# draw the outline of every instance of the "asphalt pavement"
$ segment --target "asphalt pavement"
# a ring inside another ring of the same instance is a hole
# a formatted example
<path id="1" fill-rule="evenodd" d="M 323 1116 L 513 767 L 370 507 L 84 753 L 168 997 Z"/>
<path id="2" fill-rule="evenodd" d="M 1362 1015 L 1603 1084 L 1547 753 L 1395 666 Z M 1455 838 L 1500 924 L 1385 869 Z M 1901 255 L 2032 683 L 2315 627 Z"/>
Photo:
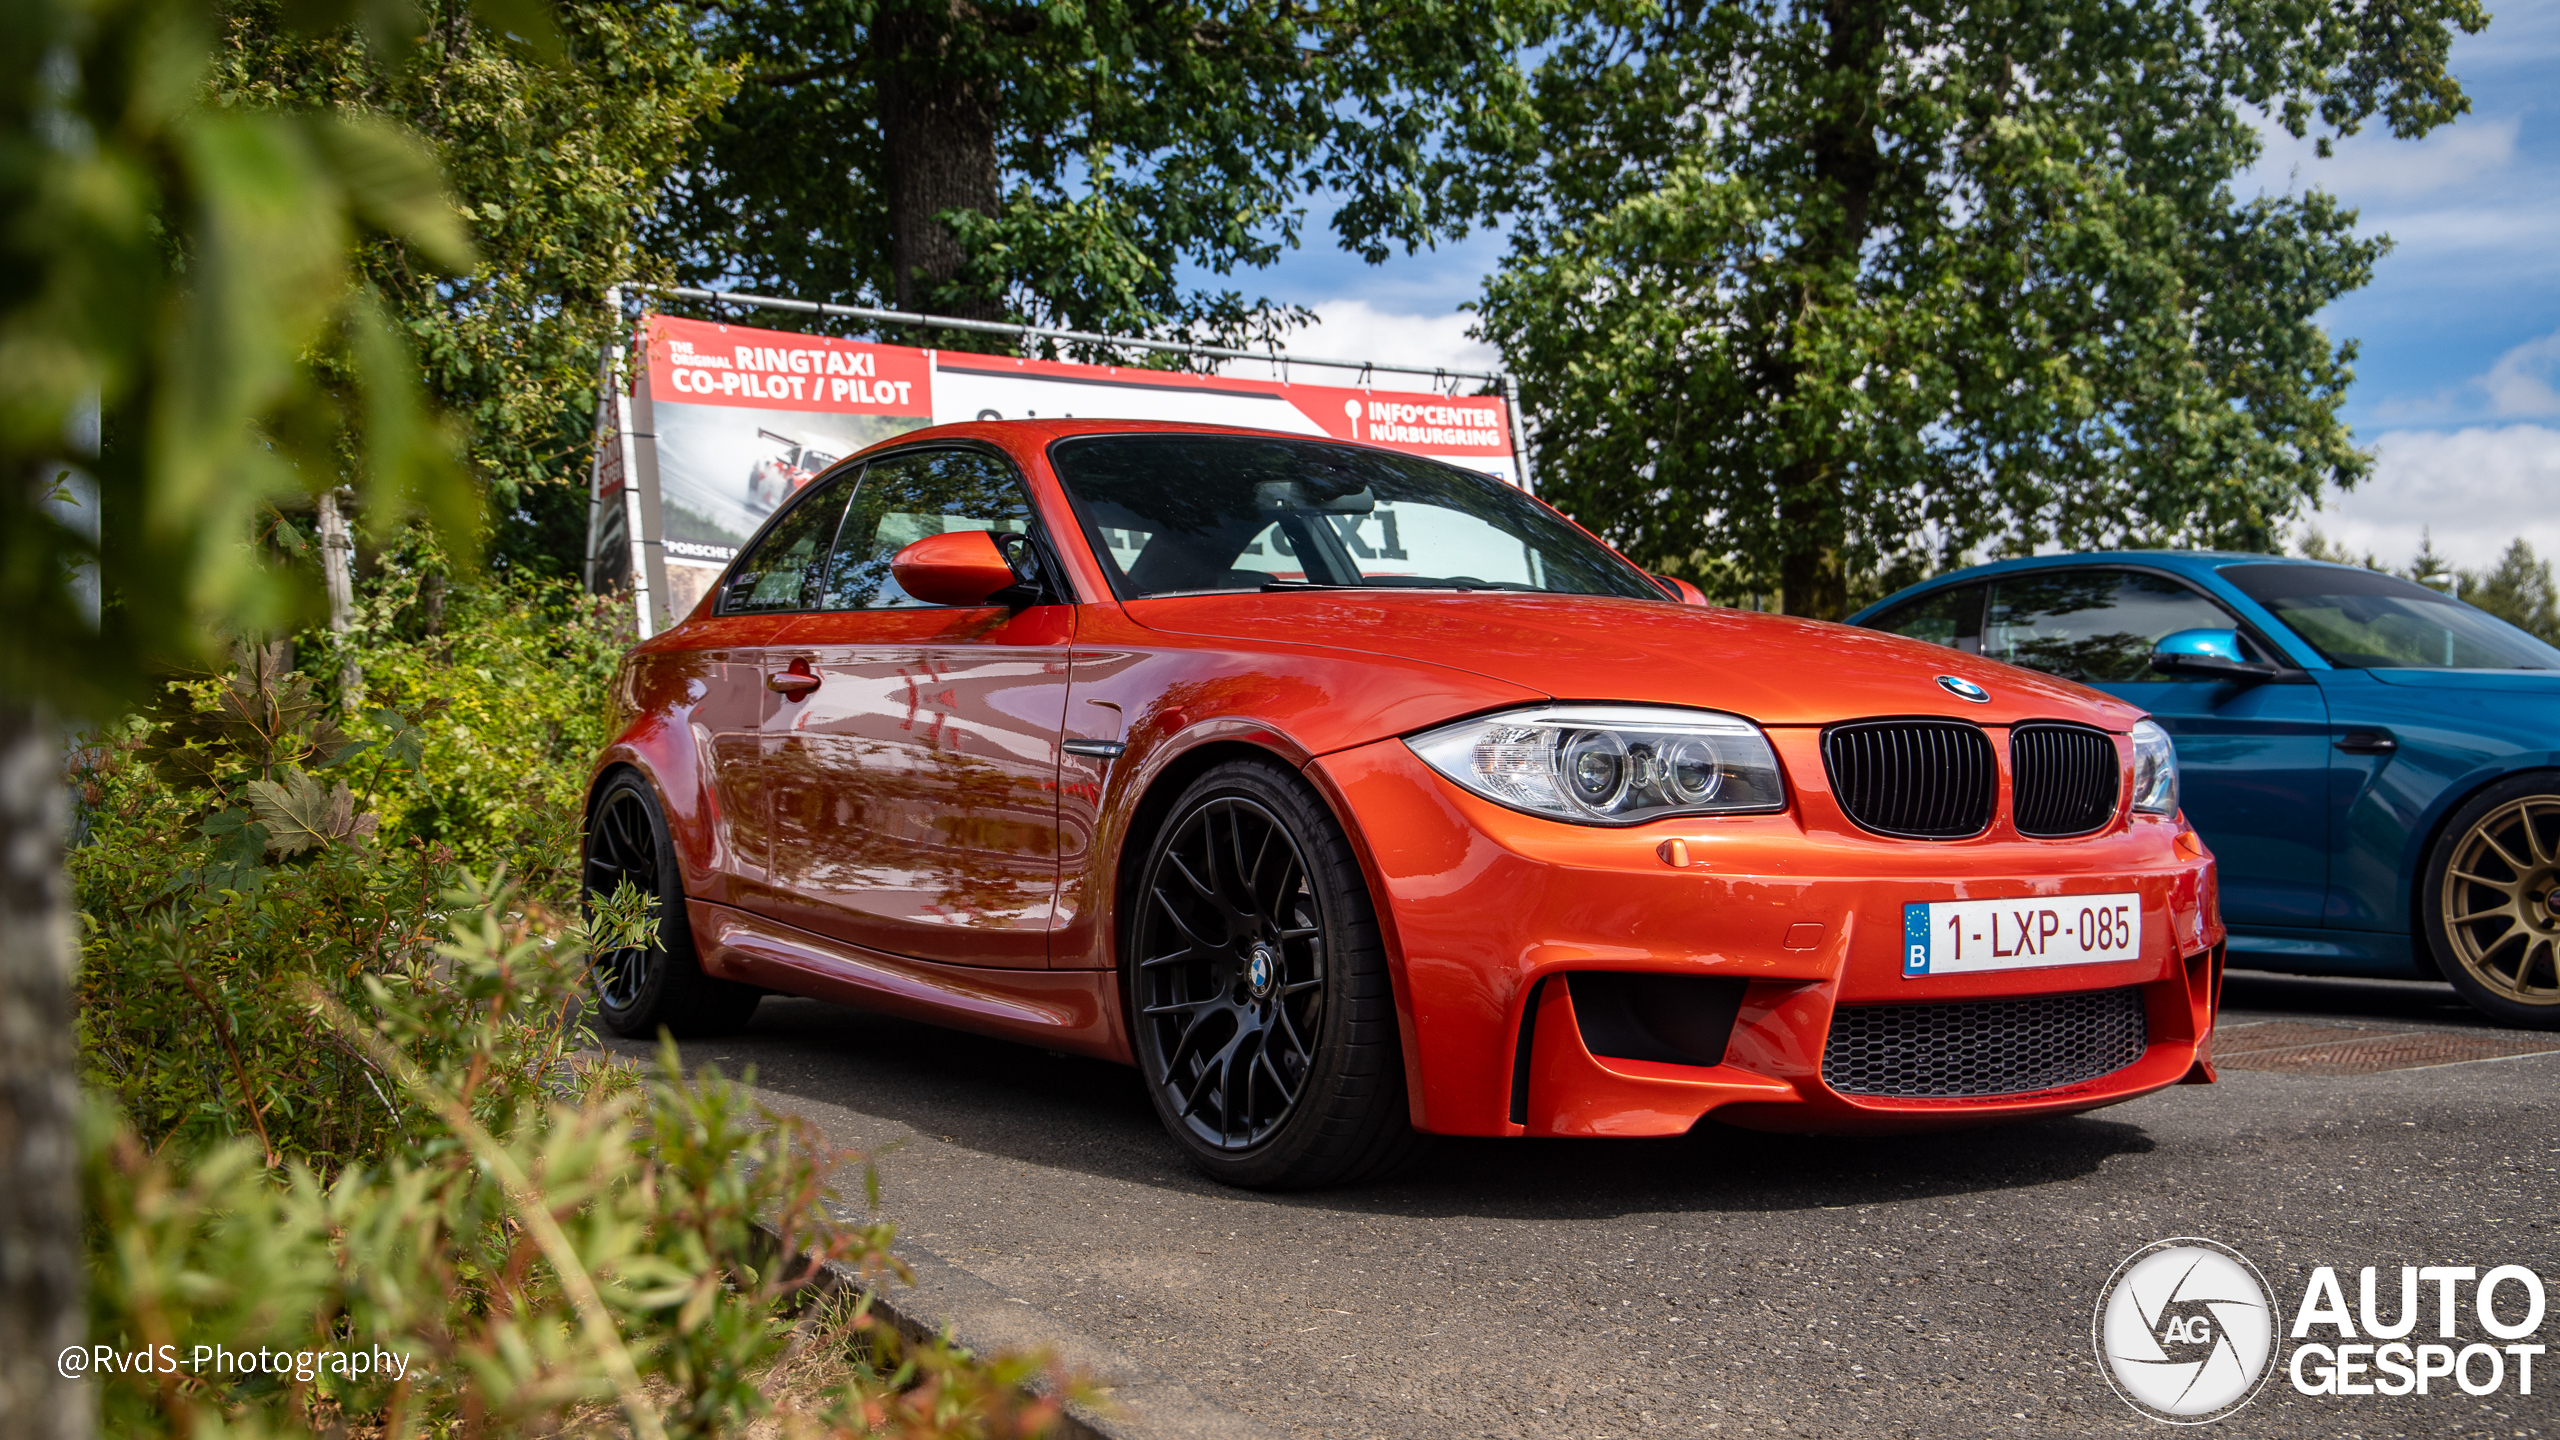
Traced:
<path id="1" fill-rule="evenodd" d="M 1191 1171 L 1164 1137 L 1133 1071 L 807 1001 L 770 998 L 740 1036 L 684 1045 L 687 1063 L 753 1070 L 769 1101 L 813 1117 L 833 1142 L 871 1153 L 901 1236 L 1077 1333 L 1181 1378 L 1199 1398 L 1279 1435 L 1305 1437 L 2033 1436 L 2156 1433 L 2109 1388 L 2092 1348 L 2092 1309 L 2108 1277 L 2136 1249 L 2171 1236 L 2207 1236 L 2248 1256 L 2290 1318 L 2315 1266 L 2337 1267 L 2352 1309 L 2358 1266 L 2383 1266 L 2385 1314 L 2396 1309 L 2398 1266 L 2527 1266 L 2560 1286 L 2560 1038 L 2490 1026 L 2440 986 L 2232 975 L 2226 989 L 2223 1078 L 2078 1117 L 1901 1139 L 1775 1137 L 1708 1124 L 1676 1141 L 1438 1141 L 1386 1184 L 1281 1197 L 1224 1189 Z M 2206 1430 L 2232 1436 L 2560 1436 L 2560 1352 L 2524 1396 L 2514 1375 L 2484 1397 L 2437 1378 L 2426 1395 L 2304 1396 L 2280 1370 L 2247 1408 Z M 2461 1293 L 2455 1347 L 2486 1339 Z M 2557 1294 L 2535 1339 L 2560 1349 Z M 2437 1295 L 2429 1287 L 2415 1342 L 2433 1338 Z"/>

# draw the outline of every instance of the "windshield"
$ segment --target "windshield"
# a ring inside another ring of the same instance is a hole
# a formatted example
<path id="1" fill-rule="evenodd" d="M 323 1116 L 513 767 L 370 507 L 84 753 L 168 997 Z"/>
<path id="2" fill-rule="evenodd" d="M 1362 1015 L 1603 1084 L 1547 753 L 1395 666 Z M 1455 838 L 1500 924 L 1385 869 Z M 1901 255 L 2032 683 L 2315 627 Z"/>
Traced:
<path id="1" fill-rule="evenodd" d="M 1119 597 L 1351 587 L 1522 591 L 1667 599 L 1644 573 L 1500 481 L 1427 460 L 1312 441 L 1222 435 L 1150 434 L 1069 439 L 1052 446 L 1052 462 Z"/>
<path id="2" fill-rule="evenodd" d="M 2415 583 L 2385 574 L 2332 566 L 2256 564 L 2223 567 L 2221 576 L 2274 613 L 2333 666 L 2341 668 L 2560 669 L 2560 650 L 2494 617 Z"/>

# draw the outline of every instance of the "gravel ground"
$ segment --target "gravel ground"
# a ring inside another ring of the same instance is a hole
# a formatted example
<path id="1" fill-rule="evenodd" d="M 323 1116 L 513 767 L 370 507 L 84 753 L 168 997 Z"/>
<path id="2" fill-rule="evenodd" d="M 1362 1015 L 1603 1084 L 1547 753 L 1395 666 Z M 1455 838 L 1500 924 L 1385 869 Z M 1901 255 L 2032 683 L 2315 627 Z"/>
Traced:
<path id="1" fill-rule="evenodd" d="M 814 1117 L 834 1142 L 872 1152 L 902 1234 L 1066 1323 L 1183 1377 L 1202 1398 L 1303 1437 L 1975 1436 L 2157 1433 L 2109 1390 L 2091 1350 L 2091 1309 L 2106 1278 L 2133 1250 L 2167 1236 L 2206 1235 L 2248 1255 L 2289 1317 L 2314 1266 L 2339 1267 L 2353 1306 L 2356 1266 L 2383 1265 L 2389 1312 L 2398 1265 L 2527 1265 L 2560 1286 L 2560 1054 L 2368 1073 L 2240 1072 L 2081 1117 L 1915 1139 L 1808 1139 L 1708 1127 L 1678 1141 L 1439 1141 L 1393 1182 L 1357 1191 L 1273 1197 L 1221 1189 L 1190 1171 L 1160 1131 L 1134 1072 L 810 1002 L 775 998 L 741 1036 L 685 1046 L 688 1062 L 752 1067 L 771 1100 Z M 2560 1436 L 2560 1353 L 2533 1388 L 2474 1398 L 2438 1380 L 2427 1397 L 2302 1397 L 2278 1374 L 2249 1408 L 2213 1428 L 2229 1436 Z M 2225 1027 L 2293 1022 L 2505 1038 L 2434 986 L 2232 976 Z M 2560 1292 L 2536 1338 L 2560 1351 Z M 2487 1339 L 2468 1313 L 2466 1292 L 2456 1345 Z"/>

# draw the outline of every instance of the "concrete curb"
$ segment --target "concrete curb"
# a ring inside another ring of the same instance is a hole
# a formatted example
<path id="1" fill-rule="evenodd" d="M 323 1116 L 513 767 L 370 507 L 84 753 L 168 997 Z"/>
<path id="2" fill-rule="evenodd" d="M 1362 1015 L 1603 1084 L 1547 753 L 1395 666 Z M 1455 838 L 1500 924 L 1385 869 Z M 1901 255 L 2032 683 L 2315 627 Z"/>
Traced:
<path id="1" fill-rule="evenodd" d="M 831 1261 L 811 1283 L 821 1294 L 848 1296 L 871 1293 L 873 1311 L 890 1319 L 902 1333 L 917 1340 L 948 1333 L 954 1343 L 980 1353 L 1047 1349 L 1068 1372 L 1081 1374 L 1105 1392 L 1100 1408 L 1072 1402 L 1057 1433 L 1064 1440 L 1277 1440 L 1274 1433 L 1259 1422 L 1206 1402 L 1178 1379 L 1068 1325 L 1026 1301 L 1009 1296 L 988 1281 L 912 1242 L 901 1242 L 894 1249 L 915 1275 L 912 1287 L 876 1287 L 850 1266 Z"/>

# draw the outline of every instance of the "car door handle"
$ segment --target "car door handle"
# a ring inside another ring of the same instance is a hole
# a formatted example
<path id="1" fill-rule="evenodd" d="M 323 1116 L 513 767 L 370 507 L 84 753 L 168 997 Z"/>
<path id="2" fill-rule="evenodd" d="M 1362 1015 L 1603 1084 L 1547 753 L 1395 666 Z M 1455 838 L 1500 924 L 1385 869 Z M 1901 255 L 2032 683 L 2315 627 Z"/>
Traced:
<path id="1" fill-rule="evenodd" d="M 792 696 L 799 696 L 819 687 L 822 679 L 818 675 L 803 671 L 787 670 L 769 673 L 766 682 L 770 690 Z"/>
<path id="2" fill-rule="evenodd" d="M 2344 753 L 2358 755 L 2386 755 L 2396 752 L 2397 740 L 2386 730 L 2359 729 L 2348 731 L 2334 743 L 2334 749 Z"/>

